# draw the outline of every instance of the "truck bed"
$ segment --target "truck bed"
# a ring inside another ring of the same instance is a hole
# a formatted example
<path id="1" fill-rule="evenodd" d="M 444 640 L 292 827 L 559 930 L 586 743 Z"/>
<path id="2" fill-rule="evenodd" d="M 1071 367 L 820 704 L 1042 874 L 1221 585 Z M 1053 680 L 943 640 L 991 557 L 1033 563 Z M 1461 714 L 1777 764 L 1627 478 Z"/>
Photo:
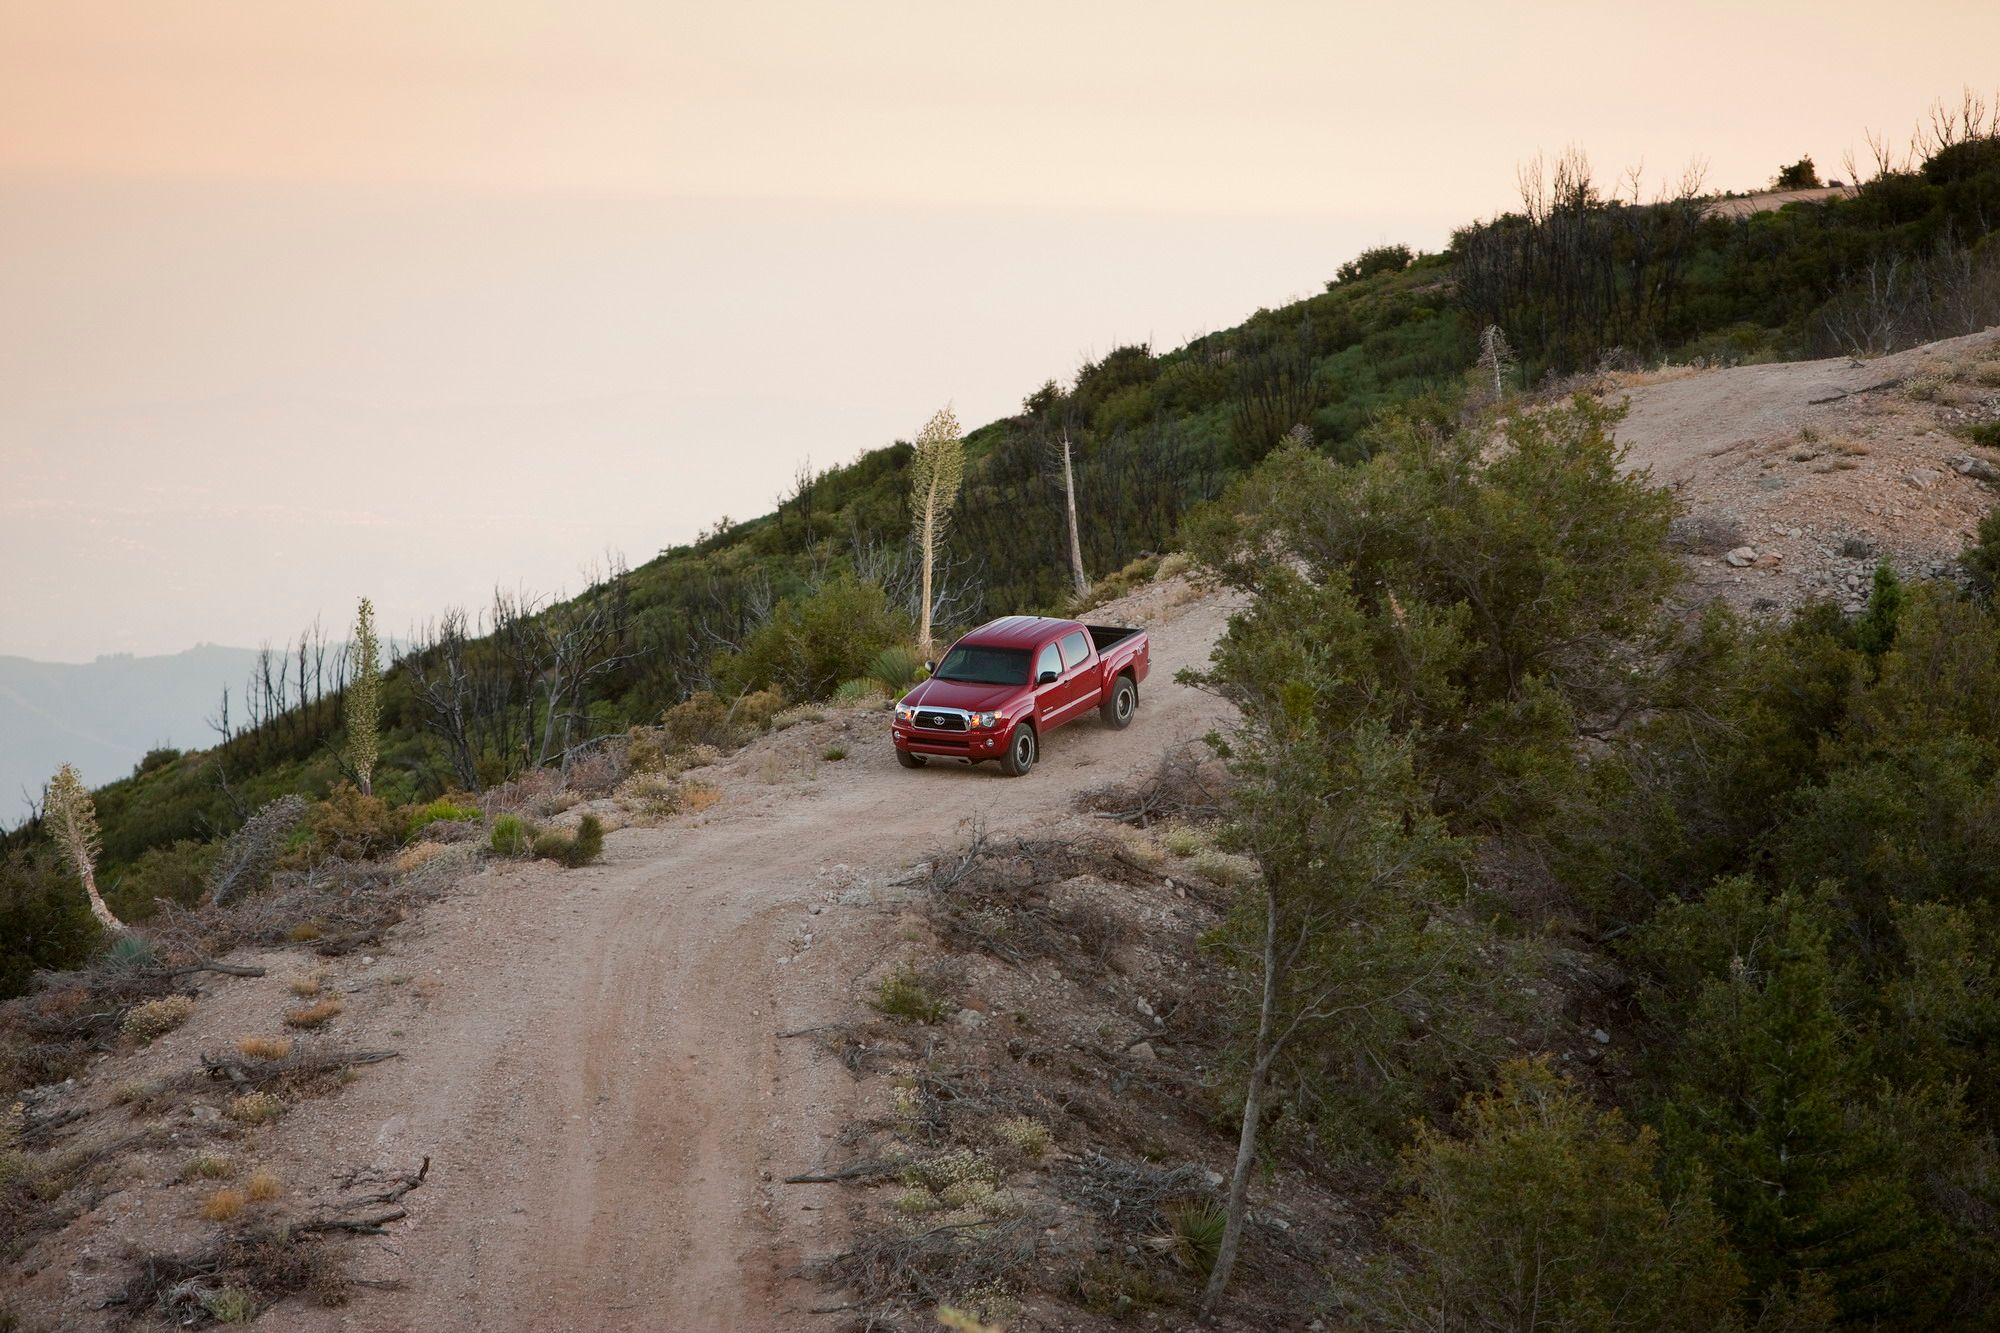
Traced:
<path id="1" fill-rule="evenodd" d="M 1110 649 L 1140 632 L 1138 628 L 1092 625 L 1086 624 L 1086 628 L 1099 655 L 1104 656 L 1108 655 Z"/>

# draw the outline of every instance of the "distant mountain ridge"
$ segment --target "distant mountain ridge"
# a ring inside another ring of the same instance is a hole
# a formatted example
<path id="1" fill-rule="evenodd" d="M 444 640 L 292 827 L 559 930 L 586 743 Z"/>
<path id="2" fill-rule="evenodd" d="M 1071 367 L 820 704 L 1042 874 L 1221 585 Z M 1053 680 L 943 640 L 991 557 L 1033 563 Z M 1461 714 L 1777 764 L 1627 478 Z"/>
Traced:
<path id="1" fill-rule="evenodd" d="M 215 711 L 223 688 L 237 691 L 258 658 L 256 650 L 203 644 L 177 654 L 156 656 L 110 655 L 85 664 L 53 663 L 0 655 L 0 829 L 17 825 L 28 813 L 23 793 L 36 794 L 61 762 L 73 763 L 92 787 L 128 775 L 146 752 L 156 747 L 197 748 L 215 740 L 204 720 Z"/>

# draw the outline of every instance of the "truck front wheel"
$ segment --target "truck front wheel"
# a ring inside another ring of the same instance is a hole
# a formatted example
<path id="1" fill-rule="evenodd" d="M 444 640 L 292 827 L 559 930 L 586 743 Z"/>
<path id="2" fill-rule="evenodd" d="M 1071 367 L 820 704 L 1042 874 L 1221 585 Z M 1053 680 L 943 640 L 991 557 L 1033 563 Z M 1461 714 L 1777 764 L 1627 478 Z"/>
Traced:
<path id="1" fill-rule="evenodd" d="M 920 756 L 916 755 L 904 750 L 898 749 L 896 753 L 899 764 L 906 769 L 919 769 L 926 766 L 926 760 Z"/>
<path id="2" fill-rule="evenodd" d="M 1100 705 L 1100 715 L 1103 722 L 1112 729 L 1123 729 L 1132 721 L 1136 707 L 1136 688 L 1129 676 L 1119 675 L 1112 690 Z"/>
<path id="3" fill-rule="evenodd" d="M 1034 728 L 1024 722 L 1015 727 L 1010 737 L 1007 750 L 1001 760 L 1001 768 L 1006 775 L 1014 777 L 1025 775 L 1034 765 L 1038 756 L 1038 741 Z"/>

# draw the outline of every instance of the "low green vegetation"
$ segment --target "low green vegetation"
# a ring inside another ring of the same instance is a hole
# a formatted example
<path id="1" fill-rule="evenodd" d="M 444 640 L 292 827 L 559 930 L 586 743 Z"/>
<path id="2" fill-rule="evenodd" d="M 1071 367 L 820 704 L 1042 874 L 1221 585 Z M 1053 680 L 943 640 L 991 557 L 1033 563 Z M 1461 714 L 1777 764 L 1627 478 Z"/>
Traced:
<path id="1" fill-rule="evenodd" d="M 593 814 L 585 814 L 572 831 L 546 830 L 536 833 L 532 840 L 532 851 L 535 858 L 555 861 L 567 868 L 579 868 L 598 860 L 602 854 L 605 830 L 600 818 Z"/>
<path id="2" fill-rule="evenodd" d="M 1389 1327 L 1475 1327 L 1474 1312 L 1536 1307 L 1566 1327 L 1960 1326 L 1988 1307 L 2000 1268 L 1991 1240 L 2000 1110 L 2000 1025 L 1991 960 L 2000 947 L 2000 610 L 1951 584 L 1906 585 L 1882 566 L 1864 613 L 1810 605 L 1784 624 L 1745 624 L 1718 606 L 1691 617 L 1676 605 L 1667 495 L 1618 470 L 1617 413 L 1581 398 L 1505 422 L 1497 445 L 1483 421 L 1459 432 L 1418 417 L 1389 418 L 1358 467 L 1288 446 L 1190 528 L 1195 551 L 1246 597 L 1201 681 L 1237 702 L 1243 725 L 1215 742 L 1238 776 L 1236 815 L 1224 839 L 1258 862 L 1235 921 L 1214 938 L 1242 977 L 1238 1074 L 1246 1149 L 1231 1196 L 1234 1234 L 1260 1141 L 1332 1157 L 1405 1152 L 1410 1184 L 1384 1269 Z M 1538 956 L 1553 946 L 1625 980 L 1638 1002 L 1610 1080 L 1590 1094 L 1548 1065 L 1503 1065 L 1508 1045 L 1558 1037 L 1523 999 L 1547 985 Z M 1555 1278 L 1527 1291 L 1516 1259 L 1532 1244 Z M 1239 1235 L 1223 1239 L 1210 1298 L 1219 1301 Z"/>

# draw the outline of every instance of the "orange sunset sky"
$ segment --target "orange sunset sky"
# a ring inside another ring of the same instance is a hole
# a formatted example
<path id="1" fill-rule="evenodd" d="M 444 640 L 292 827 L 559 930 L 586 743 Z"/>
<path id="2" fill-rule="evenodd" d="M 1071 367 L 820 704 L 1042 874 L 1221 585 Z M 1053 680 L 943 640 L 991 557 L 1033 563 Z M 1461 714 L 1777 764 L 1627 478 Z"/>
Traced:
<path id="1" fill-rule="evenodd" d="M 803 459 L 829 465 L 911 432 L 948 400 L 970 426 L 1011 410 L 1036 384 L 1124 341 L 1168 346 L 1319 286 L 1343 258 L 1386 239 L 1437 249 L 1456 224 L 1507 206 L 1520 159 L 1575 143 L 1608 175 L 1641 161 L 1651 182 L 1700 157 L 1715 188 L 1755 188 L 1803 152 L 1833 176 L 1869 127 L 1903 137 L 1932 98 L 2000 82 L 2000 5 L 1988 3 L 1462 4 L 525 4 L 521 2 L 0 3 L 0 652 L 58 659 L 283 639 L 318 615 L 339 626 L 368 592 L 392 631 L 502 584 L 554 592 L 609 549 L 637 563 L 715 519 L 763 512 Z"/>

